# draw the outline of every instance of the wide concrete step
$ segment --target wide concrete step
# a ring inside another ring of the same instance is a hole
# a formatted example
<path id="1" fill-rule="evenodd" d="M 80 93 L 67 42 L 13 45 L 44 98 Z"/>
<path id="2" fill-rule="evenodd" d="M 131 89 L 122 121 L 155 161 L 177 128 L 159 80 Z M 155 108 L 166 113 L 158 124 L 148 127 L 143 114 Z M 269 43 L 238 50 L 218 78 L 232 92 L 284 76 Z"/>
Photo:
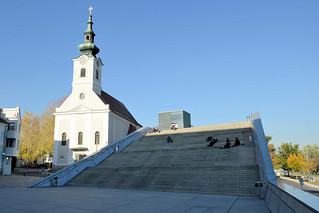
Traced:
<path id="1" fill-rule="evenodd" d="M 214 146 L 224 146 L 226 138 L 230 138 L 233 145 L 235 137 L 238 137 L 241 142 L 247 145 L 251 144 L 249 137 L 253 134 L 251 134 L 251 128 L 244 128 L 246 129 L 222 130 L 215 131 L 195 132 L 179 134 L 172 134 L 170 135 L 174 142 L 171 145 L 169 149 L 179 148 L 196 147 L 205 146 L 207 136 L 212 136 L 218 139 L 218 143 Z M 145 137 L 140 141 L 133 146 L 129 146 L 125 151 L 140 150 L 153 150 L 159 148 L 169 148 L 162 145 L 166 143 L 167 134 L 160 134 L 156 133 Z M 151 142 L 153 146 L 148 146 Z"/>
<path id="2" fill-rule="evenodd" d="M 256 196 L 255 182 L 259 180 L 259 175 L 258 168 L 256 164 L 255 147 L 250 141 L 251 129 L 247 127 L 238 129 L 226 129 L 210 131 L 191 132 L 184 132 L 187 130 L 178 130 L 175 132 L 168 132 L 174 141 L 172 144 L 166 144 L 167 133 L 157 133 L 144 137 L 141 141 L 135 142 L 130 145 L 123 151 L 112 155 L 97 166 L 93 168 L 88 168 L 69 183 L 70 186 L 82 186 L 148 190 L 171 191 L 182 192 Z M 246 144 L 238 147 L 232 147 L 229 149 L 219 149 L 219 146 L 223 146 L 227 137 L 233 142 L 234 138 L 238 137 L 241 142 Z M 219 142 L 213 147 L 207 147 L 206 139 L 209 135 L 218 138 Z"/>

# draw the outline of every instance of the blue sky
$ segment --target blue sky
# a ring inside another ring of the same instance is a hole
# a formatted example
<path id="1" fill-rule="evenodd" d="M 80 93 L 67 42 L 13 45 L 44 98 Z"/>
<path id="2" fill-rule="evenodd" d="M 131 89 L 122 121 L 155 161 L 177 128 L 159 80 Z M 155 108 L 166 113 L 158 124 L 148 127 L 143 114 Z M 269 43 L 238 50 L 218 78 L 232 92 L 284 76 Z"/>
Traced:
<path id="1" fill-rule="evenodd" d="M 260 112 L 266 135 L 271 135 L 276 148 L 283 142 L 291 142 L 302 146 L 308 144 L 318 144 L 319 116 L 318 111 L 319 71 L 319 1 L 315 0 L 302 1 L 286 0 L 243 0 L 216 1 L 208 0 L 100 0 L 93 1 L 75 0 L 61 1 L 5 0 L 1 2 L 1 60 L 0 107 L 13 107 L 20 106 L 22 111 L 42 113 L 51 100 L 57 100 L 71 92 L 73 65 L 72 59 L 79 56 L 78 45 L 83 43 L 89 6 L 93 7 L 93 28 L 96 35 L 95 44 L 101 49 L 98 55 L 104 63 L 102 74 L 102 89 L 124 103 L 138 121 L 145 126 L 155 126 L 158 122 L 158 112 L 177 110 L 184 110 L 192 114 L 192 125 L 199 126 L 245 121 L 248 114 Z"/>

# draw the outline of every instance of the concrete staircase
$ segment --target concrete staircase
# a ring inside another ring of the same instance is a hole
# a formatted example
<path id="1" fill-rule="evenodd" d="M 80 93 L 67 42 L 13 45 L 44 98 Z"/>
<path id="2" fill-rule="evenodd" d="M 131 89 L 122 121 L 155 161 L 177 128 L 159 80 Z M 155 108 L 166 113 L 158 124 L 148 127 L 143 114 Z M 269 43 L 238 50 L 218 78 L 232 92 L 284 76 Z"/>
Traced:
<path id="1" fill-rule="evenodd" d="M 87 169 L 66 185 L 73 186 L 104 187 L 108 188 L 131 189 L 152 190 L 182 192 L 233 195 L 256 196 L 257 191 L 254 185 L 259 179 L 259 175 L 258 168 L 256 164 L 255 150 L 254 145 L 250 143 L 249 138 L 251 134 L 251 129 L 250 122 L 241 122 L 232 124 L 208 126 L 176 130 L 177 131 L 167 131 L 146 136 L 140 141 L 133 143 L 121 152 L 115 153 L 101 163 L 96 167 Z M 246 144 L 238 147 L 233 147 L 229 149 L 219 149 L 219 146 L 224 146 L 226 137 L 230 138 L 233 145 L 236 136 L 241 142 Z M 218 143 L 211 147 L 207 147 L 205 140 L 209 136 L 213 136 L 218 139 Z M 166 144 L 166 139 L 169 134 L 173 140 L 172 144 Z"/>

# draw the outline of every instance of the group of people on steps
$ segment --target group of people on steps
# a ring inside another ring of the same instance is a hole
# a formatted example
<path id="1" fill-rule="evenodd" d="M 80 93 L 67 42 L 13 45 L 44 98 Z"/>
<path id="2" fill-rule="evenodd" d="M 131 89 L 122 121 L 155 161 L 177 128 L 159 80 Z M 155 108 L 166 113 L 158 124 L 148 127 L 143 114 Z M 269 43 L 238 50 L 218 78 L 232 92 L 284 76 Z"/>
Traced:
<path id="1" fill-rule="evenodd" d="M 226 138 L 226 144 L 222 147 L 219 148 L 221 149 L 229 149 L 231 147 L 236 147 L 240 145 L 244 145 L 244 143 L 241 144 L 238 138 L 239 137 L 235 137 L 234 145 L 231 145 L 231 142 L 229 138 Z M 210 143 L 206 146 L 211 147 L 215 145 L 213 144 L 216 144 L 218 140 L 219 139 L 214 139 L 213 136 L 209 136 L 206 140 L 206 142 Z"/>
<path id="2" fill-rule="evenodd" d="M 240 143 L 239 139 L 237 138 L 239 137 L 235 137 L 234 144 L 235 145 L 231 145 L 231 142 L 229 138 L 226 138 L 226 144 L 222 147 L 218 147 L 221 149 L 228 149 L 232 147 L 236 147 L 240 145 L 244 145 L 244 143 Z M 209 136 L 208 138 L 207 136 L 206 142 L 210 143 L 206 146 L 211 147 L 215 145 L 213 144 L 216 144 L 218 140 L 217 138 L 213 138 L 213 136 Z M 166 140 L 166 143 L 169 144 L 173 142 L 172 138 L 169 135 Z"/>

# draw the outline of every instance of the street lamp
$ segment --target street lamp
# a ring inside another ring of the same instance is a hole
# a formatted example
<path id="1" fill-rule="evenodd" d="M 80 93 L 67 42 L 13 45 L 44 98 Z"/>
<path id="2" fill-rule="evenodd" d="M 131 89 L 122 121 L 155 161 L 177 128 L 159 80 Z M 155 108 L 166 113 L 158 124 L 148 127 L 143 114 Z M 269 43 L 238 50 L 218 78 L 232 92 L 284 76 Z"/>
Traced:
<path id="1" fill-rule="evenodd" d="M 308 152 L 309 148 L 305 148 L 307 152 L 307 159 L 308 173 L 310 177 L 309 161 Z"/>

